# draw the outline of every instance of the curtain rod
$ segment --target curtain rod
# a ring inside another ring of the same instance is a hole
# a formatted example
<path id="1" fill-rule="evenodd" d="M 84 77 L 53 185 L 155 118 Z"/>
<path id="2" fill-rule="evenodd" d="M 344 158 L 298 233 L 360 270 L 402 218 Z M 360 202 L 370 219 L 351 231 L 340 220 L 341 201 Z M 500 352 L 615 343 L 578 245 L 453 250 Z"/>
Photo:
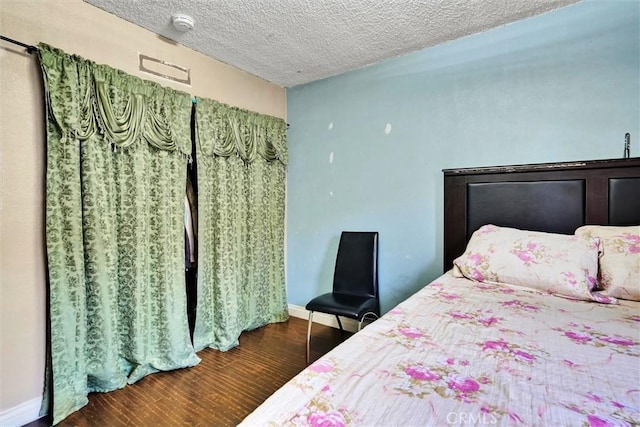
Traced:
<path id="1" fill-rule="evenodd" d="M 29 54 L 33 54 L 33 53 L 38 51 L 38 48 L 36 46 L 30 45 L 24 43 L 7 37 L 2 35 L 0 35 L 0 39 L 7 42 L 20 46 L 26 49 Z M 193 104 L 197 104 L 197 99 L 195 98 L 193 99 L 192 100 Z M 286 127 L 289 128 L 291 124 L 287 123 L 286 122 Z"/>
<path id="2" fill-rule="evenodd" d="M 34 46 L 26 44 L 16 40 L 0 35 L 0 39 L 8 42 L 25 48 L 29 54 L 31 54 L 39 50 L 38 49 L 38 48 Z"/>

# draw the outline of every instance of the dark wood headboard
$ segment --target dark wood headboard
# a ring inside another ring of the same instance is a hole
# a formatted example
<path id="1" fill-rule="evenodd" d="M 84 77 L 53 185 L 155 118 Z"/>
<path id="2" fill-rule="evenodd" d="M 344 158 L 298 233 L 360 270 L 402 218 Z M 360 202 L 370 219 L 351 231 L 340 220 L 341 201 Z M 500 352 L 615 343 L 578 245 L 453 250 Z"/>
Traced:
<path id="1" fill-rule="evenodd" d="M 605 225 L 640 225 L 640 158 L 623 159 L 490 167 L 454 169 L 444 169 L 444 271 L 449 271 L 455 258 L 462 254 L 472 233 L 485 223 L 528 230 L 573 234 L 576 228 L 586 224 Z"/>

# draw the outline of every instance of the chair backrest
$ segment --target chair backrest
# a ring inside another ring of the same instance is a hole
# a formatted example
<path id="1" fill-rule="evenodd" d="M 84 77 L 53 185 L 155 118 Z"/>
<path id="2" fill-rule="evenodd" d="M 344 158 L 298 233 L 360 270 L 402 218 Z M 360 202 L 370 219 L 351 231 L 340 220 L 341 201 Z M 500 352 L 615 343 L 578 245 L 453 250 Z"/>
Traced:
<path id="1" fill-rule="evenodd" d="M 341 234 L 334 273 L 333 292 L 346 294 L 368 296 L 378 298 L 378 232 L 350 232 L 346 231 Z"/>

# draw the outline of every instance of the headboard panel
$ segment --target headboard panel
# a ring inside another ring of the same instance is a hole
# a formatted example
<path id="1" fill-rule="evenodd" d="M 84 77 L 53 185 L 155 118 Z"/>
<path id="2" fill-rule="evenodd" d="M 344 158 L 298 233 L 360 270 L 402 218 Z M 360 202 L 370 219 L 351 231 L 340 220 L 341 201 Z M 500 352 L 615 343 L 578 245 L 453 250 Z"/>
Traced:
<path id="1" fill-rule="evenodd" d="M 497 225 L 530 230 L 569 234 L 573 234 L 576 228 L 586 224 L 609 225 L 640 225 L 640 158 L 476 168 L 444 169 L 444 271 L 449 270 L 455 258 L 464 252 L 467 243 L 473 232 L 483 225 L 490 223 Z"/>
<path id="2" fill-rule="evenodd" d="M 611 178 L 609 181 L 609 193 L 608 197 L 609 203 L 608 209 L 609 223 L 617 225 L 634 225 L 639 223 L 637 217 L 640 211 L 640 177 L 630 177 L 625 178 Z"/>
<path id="3" fill-rule="evenodd" d="M 546 231 L 569 234 L 584 223 L 585 181 L 577 180 L 539 181 L 532 182 L 528 181 L 469 183 L 467 187 L 467 212 L 466 237 L 467 241 L 475 230 L 486 224 L 492 224 L 538 231 Z"/>

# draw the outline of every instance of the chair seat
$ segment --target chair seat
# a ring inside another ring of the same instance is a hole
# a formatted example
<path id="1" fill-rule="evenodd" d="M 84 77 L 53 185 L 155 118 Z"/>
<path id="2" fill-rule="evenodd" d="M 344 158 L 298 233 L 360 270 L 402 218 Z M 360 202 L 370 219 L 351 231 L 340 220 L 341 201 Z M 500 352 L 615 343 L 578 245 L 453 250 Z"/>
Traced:
<path id="1" fill-rule="evenodd" d="M 309 311 L 326 313 L 360 320 L 362 316 L 368 312 L 377 312 L 377 301 L 375 297 L 358 296 L 346 294 L 330 293 L 326 293 L 315 298 L 308 303 L 305 308 Z"/>

